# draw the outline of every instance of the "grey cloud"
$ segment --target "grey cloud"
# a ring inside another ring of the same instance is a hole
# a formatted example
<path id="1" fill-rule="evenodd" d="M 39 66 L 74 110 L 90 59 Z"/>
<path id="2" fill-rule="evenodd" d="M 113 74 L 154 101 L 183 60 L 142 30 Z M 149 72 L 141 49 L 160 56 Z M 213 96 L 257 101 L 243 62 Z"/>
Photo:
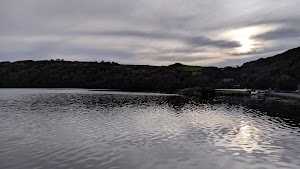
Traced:
<path id="1" fill-rule="evenodd" d="M 279 39 L 292 38 L 299 37 L 300 35 L 300 29 L 290 28 L 280 28 L 282 29 L 278 29 L 274 31 L 266 32 L 266 33 L 254 36 L 253 38 L 257 39 L 270 40 Z"/>
<path id="2" fill-rule="evenodd" d="M 180 36 L 176 37 L 176 35 L 173 35 L 161 32 L 149 32 L 133 30 L 118 30 L 116 31 L 97 31 L 79 32 L 75 32 L 73 33 L 83 35 L 100 36 L 108 36 L 125 37 L 130 37 L 134 38 L 136 37 L 140 38 L 157 39 L 179 39 L 182 37 Z"/>
<path id="3" fill-rule="evenodd" d="M 196 53 L 207 52 L 207 50 L 203 48 L 193 48 L 187 47 L 185 48 L 179 48 L 171 50 L 167 50 L 166 52 L 172 52 L 180 54 L 191 54 Z"/>
<path id="4" fill-rule="evenodd" d="M 5 51 L 0 51 L 0 60 L 10 60 L 12 61 L 28 59 L 36 60 L 47 59 L 51 58 L 54 59 L 53 57 L 65 57 L 69 58 L 74 55 L 82 56 L 82 59 L 79 60 L 90 59 L 85 61 L 93 60 L 97 60 L 118 61 L 124 63 L 129 60 L 134 60 L 135 54 L 129 51 L 117 49 L 113 49 L 97 47 L 72 45 L 69 44 L 65 41 L 58 42 L 40 42 L 32 44 L 28 44 L 24 47 L 22 51 L 15 50 Z M 25 58 L 23 59 L 17 59 L 19 58 Z M 78 60 L 77 57 L 75 60 Z"/>
<path id="5" fill-rule="evenodd" d="M 86 55 L 96 57 L 97 59 L 106 58 L 113 58 L 121 60 L 125 60 L 134 58 L 135 56 L 133 53 L 126 51 L 114 49 L 106 49 L 102 48 L 92 49 L 82 49 L 74 48 L 72 49 L 64 49 L 65 53 L 68 54 L 73 54 Z M 117 61 L 116 59 L 115 61 Z"/>
<path id="6" fill-rule="evenodd" d="M 193 62 L 205 60 L 215 59 L 216 57 L 199 56 L 196 57 L 186 56 L 179 57 L 177 56 L 161 56 L 155 59 L 157 61 L 161 61 L 176 62 Z"/>
<path id="7" fill-rule="evenodd" d="M 187 40 L 188 44 L 196 46 L 213 46 L 221 48 L 234 48 L 239 47 L 241 46 L 239 42 L 234 41 L 222 40 L 212 40 L 205 37 L 199 36 L 198 37 L 194 37 L 190 38 Z"/>
<path id="8" fill-rule="evenodd" d="M 213 40 L 203 36 L 197 36 L 195 37 L 191 35 L 174 34 L 163 32 L 150 32 L 127 30 L 120 30 L 116 31 L 103 31 L 97 32 L 93 31 L 87 32 L 76 32 L 82 35 L 106 36 L 126 37 L 130 37 L 132 38 L 136 37 L 140 38 L 155 39 L 176 40 L 181 41 L 189 45 L 196 46 L 212 46 L 220 48 L 234 48 L 239 47 L 241 46 L 239 42 L 235 41 L 225 40 Z"/>

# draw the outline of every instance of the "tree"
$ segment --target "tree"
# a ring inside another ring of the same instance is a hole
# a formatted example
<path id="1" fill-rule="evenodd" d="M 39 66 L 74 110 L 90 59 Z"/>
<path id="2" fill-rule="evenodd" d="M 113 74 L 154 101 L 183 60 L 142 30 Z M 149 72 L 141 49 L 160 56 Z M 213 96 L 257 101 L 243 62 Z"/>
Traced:
<path id="1" fill-rule="evenodd" d="M 296 86 L 297 86 L 297 82 L 296 79 L 288 75 L 280 75 L 282 76 L 278 77 L 276 83 L 278 88 L 284 90 L 295 90 Z"/>

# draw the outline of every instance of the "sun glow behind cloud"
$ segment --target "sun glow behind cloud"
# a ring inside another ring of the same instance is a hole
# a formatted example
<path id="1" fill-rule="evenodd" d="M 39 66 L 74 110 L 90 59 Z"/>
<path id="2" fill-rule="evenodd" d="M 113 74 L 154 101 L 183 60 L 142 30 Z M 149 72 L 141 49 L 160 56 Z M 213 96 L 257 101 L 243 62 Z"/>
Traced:
<path id="1" fill-rule="evenodd" d="M 250 52 L 252 50 L 254 43 L 254 41 L 248 38 L 244 38 L 246 39 L 242 39 L 240 40 L 241 46 L 242 47 L 238 47 L 240 48 L 238 49 L 240 53 Z"/>
<path id="2" fill-rule="evenodd" d="M 236 53 L 245 53 L 250 52 L 253 50 L 262 46 L 262 42 L 252 38 L 253 37 L 256 35 L 261 34 L 274 29 L 278 27 L 279 26 L 273 25 L 267 25 L 269 26 L 264 25 L 260 25 L 258 26 L 246 27 L 232 30 L 226 33 L 225 35 L 227 38 L 231 38 L 233 40 L 238 41 L 241 45 L 240 47 L 236 48 Z"/>
<path id="3" fill-rule="evenodd" d="M 233 39 L 241 43 L 241 47 L 238 48 L 238 52 L 241 53 L 243 53 L 251 51 L 254 46 L 253 46 L 255 42 L 251 38 L 252 35 L 257 32 L 257 29 L 253 28 L 245 28 L 241 29 L 233 31 Z"/>

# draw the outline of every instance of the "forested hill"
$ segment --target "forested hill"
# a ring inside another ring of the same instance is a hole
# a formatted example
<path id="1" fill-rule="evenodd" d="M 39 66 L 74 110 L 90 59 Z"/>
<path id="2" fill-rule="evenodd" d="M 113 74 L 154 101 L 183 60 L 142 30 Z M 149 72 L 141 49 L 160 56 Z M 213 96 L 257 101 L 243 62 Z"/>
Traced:
<path id="1" fill-rule="evenodd" d="M 177 63 L 172 65 L 166 66 L 130 65 L 123 65 L 112 62 L 84 62 L 56 60 L 42 61 L 30 61 L 0 62 L 0 87 L 19 88 L 88 88 L 132 90 L 164 91 L 171 91 L 188 87 L 207 86 L 218 88 L 230 87 L 249 88 L 257 88 L 266 89 L 271 87 L 275 87 L 286 90 L 294 90 L 300 81 L 300 48 L 296 48 L 275 56 L 246 63 L 242 66 L 237 68 L 229 67 L 224 68 L 189 66 Z"/>
<path id="2" fill-rule="evenodd" d="M 249 62 L 242 65 L 237 71 L 240 76 L 239 76 L 238 80 L 242 86 L 247 86 L 250 88 L 266 88 L 273 87 L 271 88 L 277 87 L 284 90 L 292 90 L 296 89 L 297 84 L 300 84 L 300 47 L 298 47 L 287 51 L 281 54 L 276 55 L 272 57 L 257 59 L 259 60 Z"/>

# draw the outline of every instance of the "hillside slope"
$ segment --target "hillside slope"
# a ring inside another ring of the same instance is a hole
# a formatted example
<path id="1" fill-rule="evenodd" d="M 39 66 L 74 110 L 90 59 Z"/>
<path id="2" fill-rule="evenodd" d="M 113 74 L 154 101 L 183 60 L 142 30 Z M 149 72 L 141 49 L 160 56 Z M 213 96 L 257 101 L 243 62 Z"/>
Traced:
<path id="1" fill-rule="evenodd" d="M 296 85 L 300 83 L 300 47 L 298 47 L 287 51 L 281 54 L 276 55 L 272 57 L 257 59 L 259 60 L 249 62 L 244 64 L 237 70 L 240 75 L 238 80 L 241 85 L 246 86 L 250 88 L 267 88 L 271 87 L 274 88 L 276 87 L 285 90 L 291 90 L 296 89 Z"/>

